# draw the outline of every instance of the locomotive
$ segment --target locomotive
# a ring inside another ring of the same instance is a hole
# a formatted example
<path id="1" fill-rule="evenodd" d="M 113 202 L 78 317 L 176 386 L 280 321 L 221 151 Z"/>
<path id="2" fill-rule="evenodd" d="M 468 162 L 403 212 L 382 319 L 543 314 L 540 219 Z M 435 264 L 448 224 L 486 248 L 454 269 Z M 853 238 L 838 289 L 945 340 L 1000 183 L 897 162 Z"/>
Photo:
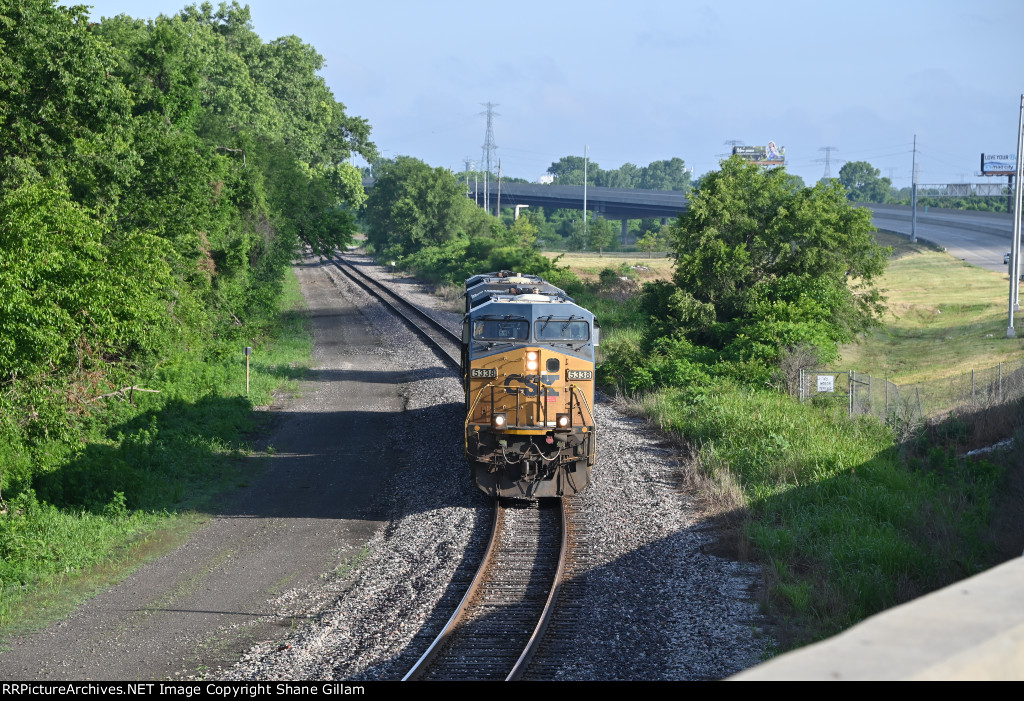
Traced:
<path id="1" fill-rule="evenodd" d="M 536 276 L 502 271 L 468 277 L 465 283 L 466 312 L 463 320 L 461 361 L 465 398 L 465 451 L 475 485 L 490 496 L 511 499 L 533 499 L 575 495 L 589 484 L 595 459 L 594 381 L 595 351 L 599 341 L 599 326 L 593 314 L 580 306 L 562 290 Z"/>

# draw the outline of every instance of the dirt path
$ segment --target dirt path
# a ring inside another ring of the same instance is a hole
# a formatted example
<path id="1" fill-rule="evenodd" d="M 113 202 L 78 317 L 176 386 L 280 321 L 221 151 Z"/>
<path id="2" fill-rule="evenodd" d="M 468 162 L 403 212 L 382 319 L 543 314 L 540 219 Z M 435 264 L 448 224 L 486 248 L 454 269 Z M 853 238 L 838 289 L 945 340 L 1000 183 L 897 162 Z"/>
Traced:
<path id="1" fill-rule="evenodd" d="M 0 653 L 0 678 L 7 680 L 153 680 L 195 675 L 237 659 L 240 652 L 260 642 L 272 647 L 296 621 L 276 615 L 280 597 L 301 597 L 303 590 L 359 550 L 381 522 L 366 508 L 394 461 L 387 452 L 385 435 L 391 418 L 404 407 L 396 389 L 403 377 L 402 369 L 391 367 L 372 328 L 355 308 L 343 298 L 319 264 L 309 261 L 296 268 L 315 328 L 314 367 L 310 379 L 301 384 L 299 396 L 284 399 L 271 408 L 276 418 L 266 443 L 274 448 L 269 468 L 234 497 L 181 547 L 141 568 L 125 580 L 85 603 L 74 614 L 34 635 L 13 640 L 8 651 Z"/>

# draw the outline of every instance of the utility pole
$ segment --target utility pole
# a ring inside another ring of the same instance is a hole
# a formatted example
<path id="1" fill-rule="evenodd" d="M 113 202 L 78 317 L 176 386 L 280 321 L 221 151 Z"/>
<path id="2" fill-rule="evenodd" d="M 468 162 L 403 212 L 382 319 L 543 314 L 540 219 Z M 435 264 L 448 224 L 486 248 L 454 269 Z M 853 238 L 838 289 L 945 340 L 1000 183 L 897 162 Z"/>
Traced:
<path id="1" fill-rule="evenodd" d="M 1013 226 L 1013 235 L 1011 247 L 1009 303 L 1009 319 L 1007 331 L 1007 338 L 1015 338 L 1014 319 L 1014 311 L 1019 309 L 1020 246 L 1021 242 L 1021 219 L 1022 189 L 1021 185 L 1022 163 L 1024 159 L 1024 93 L 1021 96 L 1016 167 L 1015 172 L 1015 180 Z"/>
<path id="2" fill-rule="evenodd" d="M 498 180 L 497 201 L 495 213 L 496 217 L 500 218 L 500 211 L 501 189 L 501 161 L 499 158 L 498 163 Z"/>
<path id="3" fill-rule="evenodd" d="M 497 148 L 494 142 L 493 125 L 493 117 L 499 115 L 492 110 L 498 105 L 488 102 L 482 104 L 486 107 L 486 111 L 479 114 L 486 115 L 486 124 L 485 141 L 483 145 L 483 152 L 482 163 L 485 167 L 485 185 L 484 189 L 485 209 L 489 211 L 489 177 L 492 167 L 492 156 Z"/>
<path id="4" fill-rule="evenodd" d="M 911 243 L 917 243 L 916 230 L 917 206 L 917 195 L 918 175 L 916 163 L 916 133 L 914 136 L 914 142 L 912 162 L 912 183 L 911 204 L 912 208 L 911 229 Z"/>
<path id="5" fill-rule="evenodd" d="M 471 158 L 467 156 L 464 158 L 465 170 L 465 176 L 467 191 L 467 195 L 469 191 L 469 174 L 471 170 L 475 171 L 475 165 Z"/>

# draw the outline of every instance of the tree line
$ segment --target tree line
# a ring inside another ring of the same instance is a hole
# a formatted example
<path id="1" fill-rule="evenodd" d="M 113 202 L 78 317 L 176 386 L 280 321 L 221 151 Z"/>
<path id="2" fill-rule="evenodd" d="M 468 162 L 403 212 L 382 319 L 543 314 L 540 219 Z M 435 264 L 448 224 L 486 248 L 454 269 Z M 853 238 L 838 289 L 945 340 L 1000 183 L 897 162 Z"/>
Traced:
<path id="1" fill-rule="evenodd" d="M 73 443 L 94 412 L 94 398 L 140 380 L 150 368 L 173 365 L 179 357 L 215 359 L 259 338 L 275 317 L 284 274 L 302 245 L 322 253 L 347 244 L 356 230 L 355 210 L 365 200 L 359 170 L 347 163 L 352 153 L 375 159 L 368 122 L 348 114 L 317 73 L 324 59 L 294 35 L 265 42 L 253 31 L 249 9 L 236 3 L 190 5 L 175 15 L 142 20 L 123 15 L 94 22 L 84 6 L 63 7 L 50 0 L 19 0 L 0 2 L 0 310 L 0 454 L 26 456 L 54 438 Z M 0 476 L 0 487 L 9 495 L 27 487 L 46 460 L 19 459 Z"/>

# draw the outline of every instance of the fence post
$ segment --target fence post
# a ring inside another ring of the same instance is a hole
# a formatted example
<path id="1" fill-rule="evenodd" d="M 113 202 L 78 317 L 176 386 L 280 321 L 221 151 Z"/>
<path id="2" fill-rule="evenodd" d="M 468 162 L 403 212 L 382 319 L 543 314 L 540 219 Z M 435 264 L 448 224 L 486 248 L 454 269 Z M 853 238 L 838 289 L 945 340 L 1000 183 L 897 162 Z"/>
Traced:
<path id="1" fill-rule="evenodd" d="M 803 386 L 804 368 L 799 368 L 798 389 L 798 399 L 802 404 L 803 400 L 803 395 L 804 391 Z"/>
<path id="2" fill-rule="evenodd" d="M 848 373 L 849 402 L 849 416 L 852 417 L 854 413 L 854 395 L 855 387 L 854 383 L 855 379 L 855 371 L 851 370 Z"/>
<path id="3" fill-rule="evenodd" d="M 888 418 L 889 410 L 888 411 L 889 403 L 889 383 L 887 375 L 885 377 L 885 415 L 886 419 Z"/>
<path id="4" fill-rule="evenodd" d="M 1001 403 L 1002 401 L 1002 363 L 999 363 L 998 368 L 998 402 Z"/>
<path id="5" fill-rule="evenodd" d="M 975 389 L 975 370 L 973 367 L 971 374 L 972 380 L 972 397 L 971 395 L 972 404 L 976 404 Z"/>

